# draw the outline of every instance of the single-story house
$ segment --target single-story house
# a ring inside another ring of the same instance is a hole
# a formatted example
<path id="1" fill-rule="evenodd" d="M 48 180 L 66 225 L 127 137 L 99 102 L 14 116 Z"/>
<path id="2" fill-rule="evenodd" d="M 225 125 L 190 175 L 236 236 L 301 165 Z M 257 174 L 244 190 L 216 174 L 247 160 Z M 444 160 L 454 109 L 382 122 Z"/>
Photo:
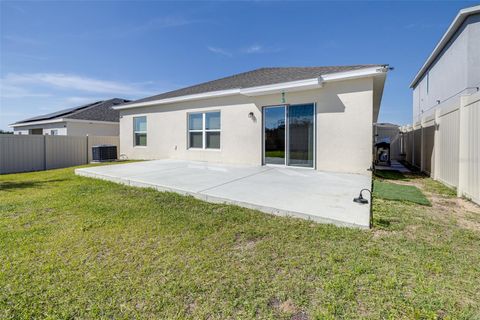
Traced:
<path id="1" fill-rule="evenodd" d="M 388 65 L 361 65 L 318 67 L 284 67 L 262 68 L 115 106 L 120 113 L 120 152 L 130 159 L 177 159 L 251 165 L 268 165 L 302 167 L 337 172 L 366 173 L 372 164 L 373 123 L 377 121 Z"/>
<path id="2" fill-rule="evenodd" d="M 42 115 L 16 122 L 10 125 L 14 129 L 14 134 L 35 135 L 58 135 L 81 136 L 89 135 L 100 136 L 119 136 L 119 112 L 111 107 L 118 106 L 131 101 L 126 99 L 116 98 L 107 100 L 99 101 L 76 107 L 62 110 L 53 113 Z"/>

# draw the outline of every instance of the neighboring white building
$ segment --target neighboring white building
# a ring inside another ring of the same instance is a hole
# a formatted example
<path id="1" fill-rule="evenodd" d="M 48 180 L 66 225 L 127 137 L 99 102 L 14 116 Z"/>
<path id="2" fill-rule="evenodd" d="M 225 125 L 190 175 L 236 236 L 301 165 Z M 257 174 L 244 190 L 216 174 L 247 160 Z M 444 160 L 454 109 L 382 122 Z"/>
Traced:
<path id="1" fill-rule="evenodd" d="M 413 123 L 417 122 L 423 117 L 432 115 L 437 107 L 446 108 L 459 105 L 461 96 L 470 94 L 479 90 L 480 84 L 480 5 L 461 10 L 415 77 L 410 86 L 413 90 Z"/>
<path id="2" fill-rule="evenodd" d="M 81 136 L 89 135 L 94 136 L 119 136 L 119 112 L 113 109 L 112 106 L 120 105 L 130 101 L 123 99 L 115 98 L 110 100 L 100 101 L 51 113 L 23 120 L 10 125 L 14 130 L 14 134 L 35 135 L 58 135 Z"/>
<path id="3" fill-rule="evenodd" d="M 179 159 L 253 165 L 276 165 L 302 167 L 338 172 L 366 173 L 372 164 L 373 122 L 377 121 L 388 65 L 355 65 L 357 66 L 317 67 L 263 68 L 208 82 L 128 103 L 114 108 L 120 111 L 120 152 L 130 159 Z"/>
<path id="4" fill-rule="evenodd" d="M 480 204 L 480 65 L 480 6 L 473 6 L 459 11 L 452 23 L 411 83 L 413 90 L 413 124 L 401 128 L 404 139 L 405 160 L 424 172 L 430 174 L 432 178 L 457 189 L 458 197 L 466 197 Z"/>

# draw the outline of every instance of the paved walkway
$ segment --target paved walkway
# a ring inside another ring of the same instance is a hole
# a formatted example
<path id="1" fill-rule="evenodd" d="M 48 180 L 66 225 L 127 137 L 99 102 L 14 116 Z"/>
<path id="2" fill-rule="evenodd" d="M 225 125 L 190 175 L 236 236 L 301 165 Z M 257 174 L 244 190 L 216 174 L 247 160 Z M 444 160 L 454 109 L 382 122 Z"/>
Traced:
<path id="1" fill-rule="evenodd" d="M 406 167 L 396 160 L 392 160 L 391 162 L 391 166 L 387 166 L 377 165 L 376 164 L 375 169 L 380 170 L 398 171 L 403 173 L 407 173 L 411 172 L 410 170 L 406 168 Z"/>
<path id="2" fill-rule="evenodd" d="M 371 189 L 371 175 L 322 172 L 308 169 L 258 166 L 241 166 L 177 160 L 156 160 L 140 162 L 84 168 L 74 170 L 77 175 L 102 179 L 137 187 L 151 187 L 161 191 L 170 191 L 192 196 L 210 202 L 233 204 L 277 215 L 299 217 L 325 223 L 368 228 L 370 216 L 370 205 L 363 205 L 353 202 L 353 198 L 358 196 L 360 190 L 364 188 Z M 362 193 L 369 199 L 368 192 Z"/>

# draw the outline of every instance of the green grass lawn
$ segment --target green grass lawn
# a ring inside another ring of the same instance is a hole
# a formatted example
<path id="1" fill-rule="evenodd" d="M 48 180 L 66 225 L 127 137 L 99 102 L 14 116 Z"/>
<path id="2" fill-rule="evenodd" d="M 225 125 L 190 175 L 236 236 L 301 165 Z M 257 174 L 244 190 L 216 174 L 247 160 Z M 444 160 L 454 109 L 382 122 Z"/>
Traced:
<path id="1" fill-rule="evenodd" d="M 440 219 L 432 212 L 433 208 L 408 202 L 373 199 L 374 228 L 370 230 L 340 228 L 292 218 L 281 218 L 234 206 L 207 203 L 188 197 L 146 189 L 137 189 L 108 182 L 75 176 L 72 168 L 40 172 L 0 176 L 0 319 L 69 318 L 90 319 L 94 318 L 221 319 L 352 319 L 476 319 L 480 318 L 480 231 L 463 228 L 451 219 Z"/>

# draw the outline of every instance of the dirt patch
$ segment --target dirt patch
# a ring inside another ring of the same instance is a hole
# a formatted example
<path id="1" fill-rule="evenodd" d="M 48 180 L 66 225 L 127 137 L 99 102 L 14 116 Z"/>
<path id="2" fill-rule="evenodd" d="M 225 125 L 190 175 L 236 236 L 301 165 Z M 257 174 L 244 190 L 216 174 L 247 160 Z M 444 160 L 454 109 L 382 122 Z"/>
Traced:
<path id="1" fill-rule="evenodd" d="M 408 185 L 417 187 L 422 191 L 431 203 L 432 207 L 428 209 L 432 217 L 442 220 L 443 222 L 450 223 L 453 218 L 456 221 L 457 225 L 463 228 L 475 231 L 480 232 L 480 206 L 479 206 L 472 202 L 462 198 L 451 197 L 427 191 L 425 184 L 421 179 L 416 180 L 404 181 L 389 181 L 389 182 L 401 185 Z M 380 232 L 378 235 L 374 233 L 374 237 L 381 237 L 387 235 Z M 416 230 L 412 230 L 413 233 Z"/>
<path id="2" fill-rule="evenodd" d="M 262 237 L 246 239 L 241 236 L 241 234 L 236 234 L 235 237 L 235 244 L 233 247 L 234 250 L 241 251 L 249 251 L 254 249 L 259 242 L 263 240 L 263 238 Z"/>
<path id="3" fill-rule="evenodd" d="M 307 313 L 303 311 L 296 313 L 291 317 L 291 320 L 308 320 L 309 318 Z"/>
<path id="4" fill-rule="evenodd" d="M 373 239 L 385 238 L 388 237 L 393 236 L 399 233 L 397 231 L 393 231 L 381 229 L 373 229 L 372 234 L 373 232 Z"/>
<path id="5" fill-rule="evenodd" d="M 456 220 L 457 225 L 463 228 L 475 231 L 480 232 L 480 223 L 474 220 L 480 219 L 480 207 L 477 205 L 463 198 L 454 198 L 442 196 L 432 193 L 427 193 L 427 196 L 433 205 L 430 210 L 432 216 L 440 219 L 448 223 L 452 219 Z"/>
<path id="6" fill-rule="evenodd" d="M 258 241 L 253 240 L 249 240 L 247 241 L 240 242 L 236 244 L 235 244 L 234 248 L 235 250 L 244 251 L 252 250 L 256 245 Z"/>
<path id="7" fill-rule="evenodd" d="M 416 239 L 417 230 L 419 227 L 419 225 L 412 224 L 407 226 L 406 227 L 404 231 L 405 236 L 409 239 L 414 240 L 412 239 Z"/>
<path id="8" fill-rule="evenodd" d="M 298 310 L 297 309 L 295 305 L 291 299 L 289 299 L 279 304 L 278 308 L 279 310 L 280 311 L 284 313 L 294 313 Z"/>
<path id="9" fill-rule="evenodd" d="M 309 319 L 308 314 L 304 311 L 299 309 L 294 303 L 291 299 L 286 299 L 288 300 L 282 302 L 276 298 L 274 298 L 269 302 L 269 306 L 277 311 L 282 313 L 291 315 L 290 319 L 295 320 L 305 320 Z"/>
<path id="10" fill-rule="evenodd" d="M 386 182 L 402 185 L 414 186 L 418 188 L 424 192 L 423 187 L 424 189 L 424 185 L 421 182 L 417 181 L 405 181 L 393 180 L 395 181 L 390 180 L 386 180 Z"/>
<path id="11" fill-rule="evenodd" d="M 186 310 L 187 314 L 193 314 L 197 307 L 197 305 L 196 301 L 195 301 L 188 303 Z"/>

